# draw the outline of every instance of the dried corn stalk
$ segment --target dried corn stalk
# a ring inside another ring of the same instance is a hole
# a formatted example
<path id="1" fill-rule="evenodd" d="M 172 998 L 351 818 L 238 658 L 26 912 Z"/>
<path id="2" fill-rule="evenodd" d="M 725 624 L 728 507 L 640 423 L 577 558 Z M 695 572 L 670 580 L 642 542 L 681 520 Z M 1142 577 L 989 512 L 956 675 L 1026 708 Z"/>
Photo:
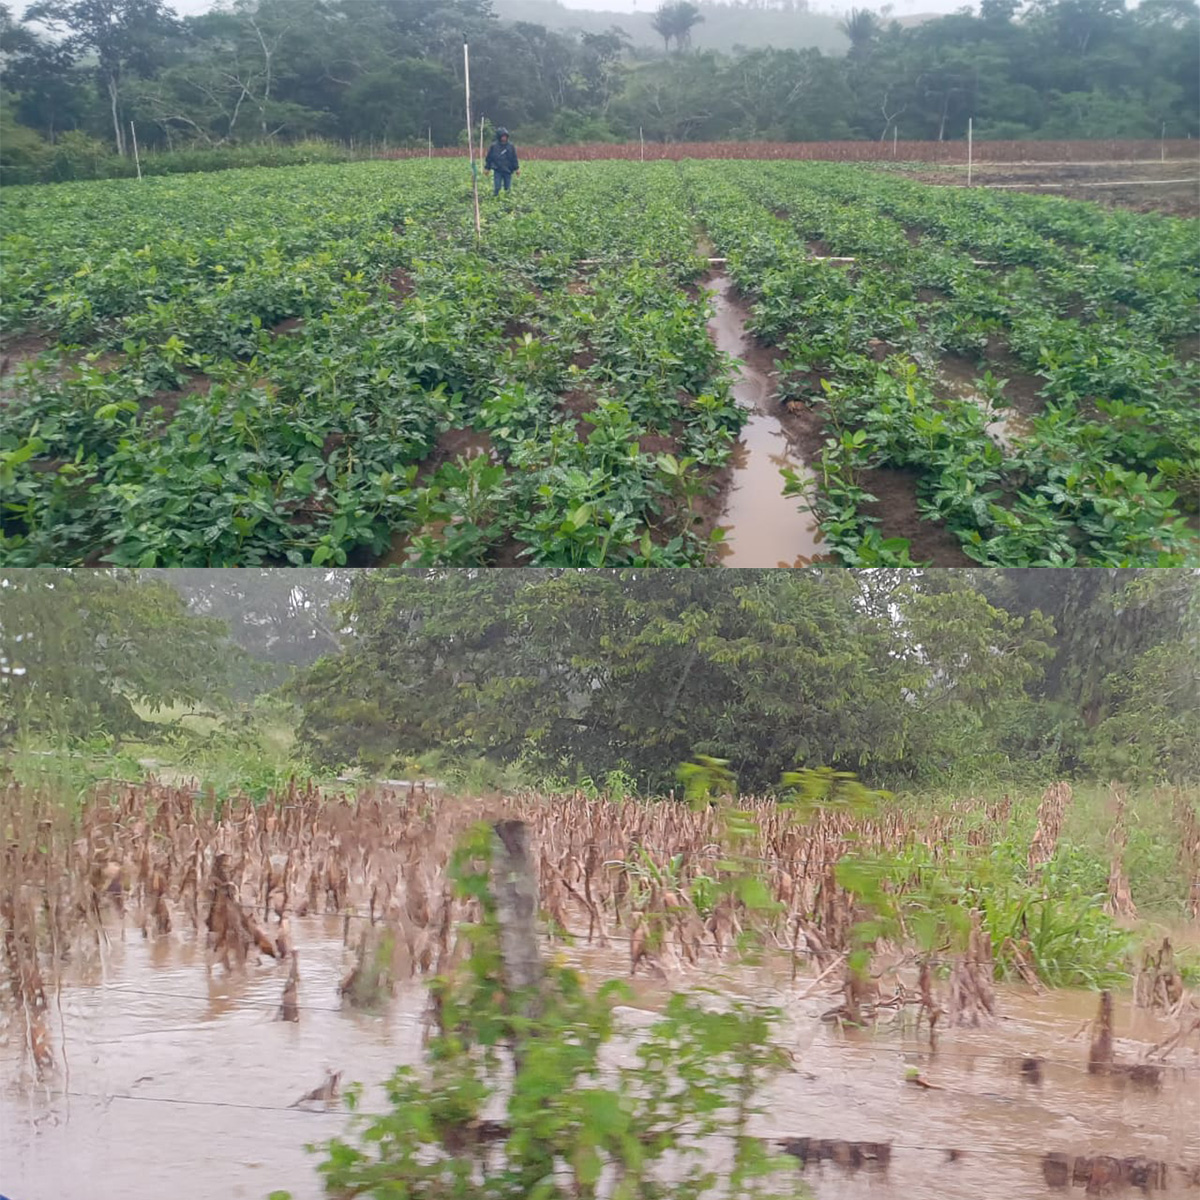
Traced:
<path id="1" fill-rule="evenodd" d="M 1182 790 L 1176 789 L 1173 798 L 1173 812 L 1180 838 L 1180 862 L 1188 882 L 1187 910 L 1193 919 L 1200 919 L 1200 825 L 1194 808 L 1188 797 Z"/>
<path id="2" fill-rule="evenodd" d="M 1142 1008 L 1174 1009 L 1183 996 L 1183 979 L 1175 967 L 1173 948 L 1169 939 L 1164 938 L 1158 952 L 1146 951 L 1135 981 L 1135 1004 Z"/>
<path id="3" fill-rule="evenodd" d="M 1053 857 L 1073 792 L 1067 782 L 1060 782 L 1050 786 L 1044 794 L 1038 810 L 1036 830 L 1029 851 L 1028 862 L 1031 870 L 1041 866 Z"/>
<path id="4" fill-rule="evenodd" d="M 1104 908 L 1108 915 L 1128 919 L 1136 918 L 1137 910 L 1132 898 L 1123 862 L 1128 835 L 1125 823 L 1127 796 L 1125 789 L 1112 782 L 1110 789 L 1115 801 L 1115 814 L 1108 838 L 1110 857 L 1110 871 L 1108 883 L 1108 896 Z"/>
<path id="5" fill-rule="evenodd" d="M 981 914 L 974 910 L 971 914 L 971 927 L 966 952 L 958 956 L 952 969 L 949 984 L 948 1014 L 951 1024 L 977 1026 L 995 1017 L 994 966 L 990 936 L 982 929 Z"/>

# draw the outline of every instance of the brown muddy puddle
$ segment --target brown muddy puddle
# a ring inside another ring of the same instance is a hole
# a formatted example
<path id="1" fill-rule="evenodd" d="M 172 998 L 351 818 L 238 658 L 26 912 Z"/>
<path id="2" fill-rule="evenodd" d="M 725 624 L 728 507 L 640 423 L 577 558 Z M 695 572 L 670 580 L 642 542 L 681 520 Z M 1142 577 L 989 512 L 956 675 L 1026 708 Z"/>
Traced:
<path id="1" fill-rule="evenodd" d="M 953 394 L 974 403 L 985 416 L 985 432 L 1003 453 L 1010 455 L 1020 441 L 1029 439 L 1032 429 L 1031 418 L 1012 406 L 995 406 L 987 396 L 981 394 L 976 384 L 982 373 L 966 360 L 953 355 L 946 355 L 936 366 L 934 373 L 935 380 Z"/>
<path id="2" fill-rule="evenodd" d="M 733 454 L 731 479 L 719 525 L 728 532 L 719 558 L 724 567 L 802 567 L 822 558 L 820 530 L 815 516 L 803 508 L 801 498 L 784 496 L 781 469 L 789 466 L 801 479 L 813 476 L 775 411 L 773 381 L 767 372 L 743 358 L 749 348 L 745 326 L 748 314 L 732 295 L 733 283 L 727 275 L 715 274 L 704 285 L 714 298 L 715 313 L 707 326 L 718 349 L 738 359 L 732 391 L 735 401 L 751 414 Z"/>
<path id="3" fill-rule="evenodd" d="M 300 965 L 298 1024 L 275 1021 L 286 968 L 271 961 L 227 977 L 219 967 L 206 974 L 203 949 L 187 933 L 146 941 L 135 931 L 116 932 L 101 958 L 78 968 L 51 1005 L 56 1046 L 67 1048 L 49 1085 L 28 1084 L 11 1028 L 0 1052 L 0 1191 L 12 1200 L 193 1200 L 262 1198 L 274 1189 L 289 1189 L 297 1200 L 320 1200 L 321 1184 L 304 1145 L 346 1131 L 347 1113 L 291 1106 L 333 1070 L 366 1085 L 365 1109 L 381 1108 L 381 1083 L 397 1065 L 419 1060 L 424 992 L 407 985 L 376 1015 L 341 1009 L 336 992 L 343 970 L 342 920 L 314 917 L 293 920 Z M 936 1055 L 887 1026 L 850 1035 L 818 1019 L 833 1002 L 827 993 L 805 997 L 810 984 L 764 968 L 723 972 L 709 968 L 676 980 L 779 1005 L 787 1011 L 779 1040 L 795 1055 L 795 1069 L 771 1083 L 755 1133 L 766 1136 L 893 1142 L 887 1173 L 811 1164 L 804 1174 L 817 1200 L 906 1200 L 910 1198 L 1025 1200 L 1056 1195 L 1041 1178 L 1044 1153 L 1135 1155 L 1200 1164 L 1200 1056 L 1187 1052 L 1192 1074 L 1169 1070 L 1159 1092 L 1086 1073 L 1082 1023 L 1096 1013 L 1095 995 L 1065 991 L 1040 997 L 1001 988 L 1001 1024 L 990 1031 L 948 1031 Z M 1137 1046 L 1163 1035 L 1164 1025 L 1120 999 L 1117 1006 L 1118 1057 L 1134 1058 Z M 638 980 L 623 1018 L 633 1037 L 668 995 L 666 983 Z M 617 950 L 569 951 L 595 979 L 627 974 L 628 958 Z M 1024 1054 L 1045 1057 L 1041 1085 L 1023 1083 L 1017 1064 Z M 918 1066 L 932 1091 L 905 1083 L 908 1066 Z M 730 1150 L 718 1138 L 710 1156 L 717 1169 Z M 1175 1184 L 1153 1195 L 1198 1195 Z M 629 1040 L 612 1058 L 632 1062 Z"/>

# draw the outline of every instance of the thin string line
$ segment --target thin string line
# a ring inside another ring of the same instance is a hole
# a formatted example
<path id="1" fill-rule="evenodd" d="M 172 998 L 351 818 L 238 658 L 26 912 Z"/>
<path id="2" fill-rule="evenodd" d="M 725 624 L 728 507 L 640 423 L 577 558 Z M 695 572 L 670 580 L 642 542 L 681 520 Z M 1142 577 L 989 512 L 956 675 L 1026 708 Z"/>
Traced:
<path id="1" fill-rule="evenodd" d="M 70 1090 L 44 1093 L 50 1096 L 92 1099 L 107 1102 L 116 1100 L 145 1103 L 158 1103 L 197 1107 L 234 1109 L 244 1111 L 299 1112 L 313 1114 L 299 1106 L 307 1102 L 316 1103 L 320 1101 L 300 1101 L 288 1106 L 156 1096 L 138 1096 L 127 1093 L 100 1093 Z M 973 1147 L 969 1150 L 955 1150 L 961 1156 L 975 1155 L 1044 1160 L 1045 1153 L 997 1147 Z M 945 1154 L 955 1147 L 890 1141 L 883 1143 L 900 1150 Z M 738 1140 L 738 1135 L 721 1131 L 714 1131 L 704 1137 L 733 1141 Z M 757 1140 L 778 1143 L 797 1140 L 776 1134 L 771 1136 L 760 1136 Z M 837 1141 L 850 1139 L 809 1139 L 813 1141 Z M 332 1110 L 327 1106 L 323 1113 L 328 1113 Z"/>

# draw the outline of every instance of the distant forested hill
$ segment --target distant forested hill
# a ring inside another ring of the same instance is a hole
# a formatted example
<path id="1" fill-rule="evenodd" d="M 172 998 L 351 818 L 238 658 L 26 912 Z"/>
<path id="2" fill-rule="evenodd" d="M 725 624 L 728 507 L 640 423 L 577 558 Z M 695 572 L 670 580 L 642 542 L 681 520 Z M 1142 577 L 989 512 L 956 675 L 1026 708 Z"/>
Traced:
<path id="1" fill-rule="evenodd" d="M 838 18 L 832 14 L 699 3 L 704 19 L 691 30 L 691 49 L 731 51 L 732 47 L 793 49 L 816 48 L 825 53 L 843 54 L 848 46 L 848 40 L 837 28 Z M 568 8 L 555 0 L 495 0 L 494 11 L 501 20 L 538 24 L 552 30 L 602 33 L 615 26 L 625 30 L 635 47 L 663 49 L 663 41 L 651 24 L 655 6 L 652 0 L 645 0 L 645 11 L 634 13 Z"/>

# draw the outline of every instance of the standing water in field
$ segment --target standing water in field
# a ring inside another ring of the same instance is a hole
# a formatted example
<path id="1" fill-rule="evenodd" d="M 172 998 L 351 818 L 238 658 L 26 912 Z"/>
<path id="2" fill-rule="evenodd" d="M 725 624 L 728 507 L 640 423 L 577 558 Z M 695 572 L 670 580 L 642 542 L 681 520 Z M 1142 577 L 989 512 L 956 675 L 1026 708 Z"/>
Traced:
<path id="1" fill-rule="evenodd" d="M 732 389 L 735 400 L 751 414 L 733 454 L 731 483 L 719 524 L 727 531 L 727 541 L 721 552 L 722 565 L 733 567 L 802 567 L 820 557 L 821 534 L 815 515 L 805 510 L 799 497 L 785 496 L 781 469 L 788 466 L 803 478 L 812 474 L 789 437 L 771 402 L 774 389 L 768 372 L 742 358 L 747 351 L 746 312 L 731 296 L 732 280 L 726 275 L 715 275 L 706 285 L 715 300 L 715 312 L 707 327 L 718 349 L 740 359 Z"/>
<path id="2" fill-rule="evenodd" d="M 349 1116 L 342 1102 L 303 1099 L 332 1072 L 366 1085 L 364 1108 L 377 1113 L 386 1106 L 381 1084 L 399 1063 L 418 1064 L 427 997 L 420 982 L 405 980 L 373 1010 L 355 1010 L 337 998 L 346 960 L 342 917 L 297 917 L 291 926 L 299 958 L 298 1021 L 277 1020 L 285 967 L 268 959 L 231 972 L 207 967 L 203 940 L 185 931 L 147 938 L 110 920 L 98 956 L 72 958 L 51 1009 L 58 1066 L 44 1085 L 25 1082 L 17 1037 L 0 1038 L 0 1186 L 16 1200 L 261 1199 L 275 1189 L 288 1189 L 295 1200 L 322 1200 L 325 1194 L 306 1144 L 345 1133 Z M 996 1028 L 947 1030 L 936 1053 L 898 1022 L 847 1032 L 819 1018 L 835 997 L 815 993 L 812 980 L 790 981 L 787 963 L 753 969 L 711 964 L 701 982 L 719 991 L 781 1005 L 786 1013 L 774 1040 L 794 1054 L 794 1067 L 770 1082 L 753 1132 L 770 1139 L 817 1139 L 827 1161 L 809 1163 L 803 1175 L 815 1200 L 1038 1200 L 1083 1195 L 1082 1188 L 1050 1191 L 1042 1174 L 1045 1153 L 1135 1155 L 1194 1165 L 1200 1155 L 1200 1095 L 1191 1052 L 1152 1089 L 1086 1072 L 1086 1039 L 1075 1036 L 1096 1011 L 1096 993 L 998 988 L 1000 1020 Z M 1132 1008 L 1127 994 L 1117 998 L 1115 1028 L 1120 1056 L 1130 1060 L 1171 1031 L 1171 1022 Z M 633 1040 L 665 1002 L 670 985 L 637 977 L 630 1007 L 618 1013 Z M 580 946 L 566 953 L 594 981 L 628 974 L 628 954 Z M 839 1149 L 865 1142 L 891 1144 L 888 1169 L 838 1162 Z M 1149 1194 L 1167 1200 L 1197 1195 L 1173 1170 L 1170 1187 Z M 1036 1082 L 1021 1073 L 1023 1056 L 1039 1056 Z M 633 1042 L 615 1044 L 616 1059 L 633 1066 Z M 722 1142 L 711 1144 L 713 1170 L 723 1169 Z M 928 1088 L 906 1081 L 915 1068 Z M 1115 1195 L 1142 1196 L 1132 1187 Z"/>

